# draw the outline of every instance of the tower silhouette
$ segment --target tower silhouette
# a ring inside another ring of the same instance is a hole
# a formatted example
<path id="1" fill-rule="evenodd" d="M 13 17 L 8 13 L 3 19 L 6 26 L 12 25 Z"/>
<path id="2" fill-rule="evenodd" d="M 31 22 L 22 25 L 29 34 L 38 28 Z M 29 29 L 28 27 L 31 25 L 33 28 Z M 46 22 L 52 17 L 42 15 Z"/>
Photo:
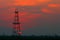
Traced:
<path id="1" fill-rule="evenodd" d="M 19 14 L 18 9 L 15 9 L 15 12 L 13 13 L 15 13 L 13 25 L 13 35 L 17 35 L 20 36 L 21 34 L 20 24 L 19 19 Z"/>

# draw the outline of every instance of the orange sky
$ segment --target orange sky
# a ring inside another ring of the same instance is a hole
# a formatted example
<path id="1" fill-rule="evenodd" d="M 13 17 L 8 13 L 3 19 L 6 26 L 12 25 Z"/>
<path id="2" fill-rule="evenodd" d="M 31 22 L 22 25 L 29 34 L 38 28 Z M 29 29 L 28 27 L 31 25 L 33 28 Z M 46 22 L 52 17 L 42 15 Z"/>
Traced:
<path id="1" fill-rule="evenodd" d="M 35 6 L 39 4 L 43 4 L 44 2 L 44 4 L 52 1 L 53 0 L 15 0 L 15 5 L 20 6 L 18 5 L 23 6 Z"/>
<path id="2" fill-rule="evenodd" d="M 56 11 L 59 10 L 60 10 L 60 3 L 56 1 L 60 1 L 58 0 L 7 0 L 3 1 L 5 0 L 0 0 L 1 7 L 5 8 L 6 6 L 6 8 L 14 6 L 34 6 L 32 7 L 36 6 L 39 7 L 37 6 L 42 7 L 38 10 L 39 9 L 36 10 L 35 8 L 34 13 L 36 11 L 37 13 L 37 10 L 42 12 L 46 14 L 53 14 L 59 12 L 60 14 L 60 11 Z M 24 18 L 20 20 L 25 20 L 25 21 L 29 19 L 28 18 L 28 17 L 32 19 L 34 18 L 38 18 L 40 15 L 40 17 L 44 14 L 39 13 L 41 14 L 34 14 L 30 13 L 25 11 L 25 9 L 23 9 L 24 11 L 19 15 L 23 17 Z M 13 12 L 14 8 L 11 8 L 7 10 L 10 12 L 12 10 Z M 28 9 L 27 11 L 28 11 L 28 10 L 32 12 L 33 8 L 32 10 Z M 8 14 L 10 16 L 14 16 L 12 14 Z M 2 18 L 6 20 L 8 19 Z M 6 12 L 5 17 L 7 14 Z M 8 18 L 12 19 L 9 17 L 8 17 Z M 3 15 L 3 14 L 2 13 L 2 15 Z M 23 22 L 24 22 L 24 21 L 23 21 Z"/>
<path id="3" fill-rule="evenodd" d="M 1 17 L 0 18 L 5 21 L 9 22 L 10 20 L 13 20 L 14 17 L 13 16 L 14 15 L 14 9 L 15 9 L 15 7 L 18 7 L 19 13 L 20 13 L 20 17 L 21 19 L 20 20 L 21 21 L 21 24 L 24 27 L 25 25 L 27 28 L 26 29 L 30 27 L 33 27 L 36 24 L 38 25 L 37 23 L 34 24 L 34 23 L 32 23 L 34 20 L 37 20 L 42 18 L 42 19 L 44 18 L 45 19 L 45 18 L 48 19 L 48 17 L 51 17 L 49 15 L 54 15 L 57 14 L 57 15 L 60 14 L 60 0 L 0 0 L 0 8 L 1 8 L 0 13 L 2 13 L 0 14 Z M 20 7 L 22 7 L 22 9 L 20 10 Z M 22 11 L 21 13 L 20 11 Z M 5 16 L 4 18 L 3 16 Z M 24 29 L 23 27 L 22 29 Z M 41 23 L 41 24 L 43 24 Z M 23 10 L 23 11 L 22 10 Z M 53 18 L 52 18 L 53 19 Z M 49 20 L 50 21 L 50 20 Z M 11 24 L 11 23 L 10 23 Z M 27 25 L 28 24 L 28 25 Z"/>
<path id="4" fill-rule="evenodd" d="M 18 6 L 41 6 L 42 7 L 41 10 L 44 8 L 49 10 L 51 11 L 55 11 L 54 10 L 50 10 L 50 9 L 51 8 L 56 10 L 57 8 L 57 11 L 60 7 L 60 1 L 58 0 L 0 0 L 0 6 L 1 4 L 0 8 L 3 7 L 4 8 L 5 7 Z"/>

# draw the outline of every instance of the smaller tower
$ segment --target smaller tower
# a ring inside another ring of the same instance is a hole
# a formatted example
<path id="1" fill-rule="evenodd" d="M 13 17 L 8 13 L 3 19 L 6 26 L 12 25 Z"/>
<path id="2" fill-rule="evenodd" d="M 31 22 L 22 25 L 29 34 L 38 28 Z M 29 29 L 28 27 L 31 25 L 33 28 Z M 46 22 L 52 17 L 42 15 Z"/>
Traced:
<path id="1" fill-rule="evenodd" d="M 14 24 L 13 29 L 13 34 L 16 35 L 20 36 L 21 34 L 20 24 L 19 19 L 19 13 L 17 9 L 16 8 L 15 13 L 14 19 L 13 26 Z"/>

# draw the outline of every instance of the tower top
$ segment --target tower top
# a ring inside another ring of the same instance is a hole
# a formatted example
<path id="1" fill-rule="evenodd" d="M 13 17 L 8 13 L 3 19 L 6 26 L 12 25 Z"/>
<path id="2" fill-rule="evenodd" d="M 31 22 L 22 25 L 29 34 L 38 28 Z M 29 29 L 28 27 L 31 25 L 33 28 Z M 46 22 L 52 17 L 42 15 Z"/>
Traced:
<path id="1" fill-rule="evenodd" d="M 15 9 L 15 13 L 18 13 L 18 9 Z"/>

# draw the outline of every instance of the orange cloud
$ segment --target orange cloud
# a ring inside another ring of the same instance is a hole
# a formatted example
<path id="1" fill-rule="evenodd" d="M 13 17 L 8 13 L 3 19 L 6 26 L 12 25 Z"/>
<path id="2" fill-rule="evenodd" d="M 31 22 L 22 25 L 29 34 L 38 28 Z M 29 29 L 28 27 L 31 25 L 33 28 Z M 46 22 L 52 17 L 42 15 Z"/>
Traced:
<path id="1" fill-rule="evenodd" d="M 52 11 L 45 8 L 44 7 L 41 11 L 45 13 L 50 13 L 51 15 Z"/>
<path id="2" fill-rule="evenodd" d="M 50 2 L 52 0 L 39 0 L 37 1 L 42 3 L 43 1 L 45 3 L 46 2 Z"/>
<path id="3" fill-rule="evenodd" d="M 15 5 L 26 6 L 31 6 L 40 4 L 50 2 L 52 0 L 15 0 L 15 4 L 14 2 Z"/>
<path id="4" fill-rule="evenodd" d="M 60 7 L 60 4 L 48 4 L 48 7 L 54 7 L 52 8 Z"/>
<path id="5" fill-rule="evenodd" d="M 23 6 L 30 5 L 35 5 L 35 2 L 34 2 L 30 0 L 15 0 L 15 5 L 19 5 Z"/>

